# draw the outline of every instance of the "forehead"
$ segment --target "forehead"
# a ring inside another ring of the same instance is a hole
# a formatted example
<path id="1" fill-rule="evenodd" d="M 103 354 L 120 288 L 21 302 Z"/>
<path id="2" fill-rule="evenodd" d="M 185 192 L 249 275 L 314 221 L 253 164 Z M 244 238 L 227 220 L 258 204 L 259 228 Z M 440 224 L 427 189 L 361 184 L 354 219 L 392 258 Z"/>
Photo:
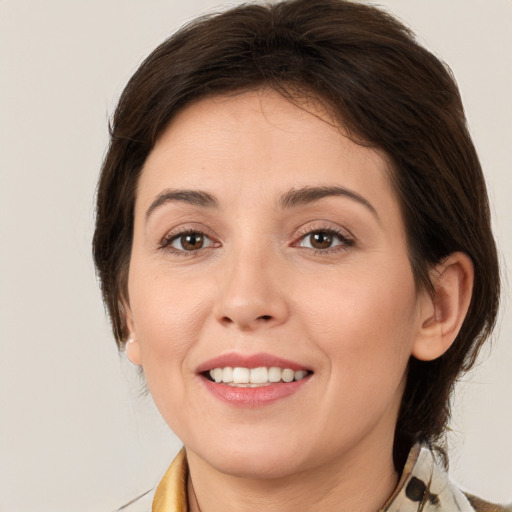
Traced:
<path id="1" fill-rule="evenodd" d="M 360 145 L 350 139 L 339 124 L 335 124 L 322 106 L 311 101 L 296 104 L 271 89 L 201 99 L 182 110 L 162 133 L 145 163 L 139 183 L 137 201 L 147 203 L 167 187 L 206 190 L 226 200 L 231 192 L 234 197 L 255 197 L 260 193 L 268 197 L 279 194 L 290 188 L 339 185 L 351 188 L 387 202 L 397 203 L 389 178 L 390 166 L 387 157 L 377 150 Z"/>

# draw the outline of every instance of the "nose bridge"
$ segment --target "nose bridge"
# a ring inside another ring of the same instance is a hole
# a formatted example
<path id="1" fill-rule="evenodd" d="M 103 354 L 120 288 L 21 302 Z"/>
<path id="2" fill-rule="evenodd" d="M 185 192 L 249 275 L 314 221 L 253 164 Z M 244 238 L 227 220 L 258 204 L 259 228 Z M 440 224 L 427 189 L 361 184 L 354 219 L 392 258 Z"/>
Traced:
<path id="1" fill-rule="evenodd" d="M 237 244 L 233 246 L 223 263 L 223 272 L 219 275 L 217 300 L 215 307 L 215 314 L 218 320 L 225 325 L 234 324 L 244 330 L 251 330 L 267 326 L 274 326 L 282 323 L 286 320 L 288 313 L 288 306 L 282 281 L 282 274 L 279 270 L 280 264 L 276 251 L 272 249 L 270 241 L 259 239 L 244 242 L 240 240 Z"/>

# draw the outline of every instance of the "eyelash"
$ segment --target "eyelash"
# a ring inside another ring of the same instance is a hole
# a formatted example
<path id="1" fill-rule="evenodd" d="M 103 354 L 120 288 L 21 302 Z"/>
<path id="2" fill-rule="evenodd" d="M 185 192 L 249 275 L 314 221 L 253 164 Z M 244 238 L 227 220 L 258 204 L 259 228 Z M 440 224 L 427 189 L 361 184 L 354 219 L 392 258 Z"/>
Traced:
<path id="1" fill-rule="evenodd" d="M 312 229 L 305 229 L 296 240 L 290 246 L 304 249 L 311 251 L 315 254 L 324 255 L 344 251 L 351 247 L 355 247 L 356 243 L 354 239 L 341 231 L 330 227 L 320 227 Z M 193 256 L 205 249 L 220 247 L 220 242 L 215 242 L 210 236 L 203 231 L 196 229 L 188 229 L 176 233 L 172 233 L 165 236 L 158 245 L 159 249 L 165 250 L 179 256 Z M 211 242 L 208 246 L 193 250 L 179 249 L 172 247 L 172 243 L 187 235 L 198 235 Z M 299 245 L 309 236 L 315 235 L 313 234 L 322 234 L 336 238 L 341 242 L 337 245 L 323 249 L 319 249 L 312 247 L 306 247 Z"/>
<path id="2" fill-rule="evenodd" d="M 310 236 L 317 234 L 327 235 L 338 239 L 340 243 L 337 245 L 323 249 L 319 249 L 312 247 L 302 247 L 302 248 L 313 252 L 314 254 L 323 255 L 345 251 L 351 247 L 355 247 L 356 243 L 354 239 L 346 234 L 346 233 L 331 227 L 321 227 L 309 228 L 304 230 L 296 241 L 292 243 L 292 246 L 301 248 L 300 244 Z"/>
<path id="3" fill-rule="evenodd" d="M 198 229 L 187 229 L 176 233 L 172 233 L 165 236 L 159 244 L 158 248 L 170 252 L 175 255 L 182 256 L 191 256 L 198 255 L 201 250 L 207 249 L 213 247 L 218 247 L 220 244 L 216 242 L 208 235 L 205 232 Z M 211 242 L 209 246 L 193 250 L 178 249 L 171 246 L 173 242 L 188 235 L 197 235 L 202 237 L 202 238 Z"/>

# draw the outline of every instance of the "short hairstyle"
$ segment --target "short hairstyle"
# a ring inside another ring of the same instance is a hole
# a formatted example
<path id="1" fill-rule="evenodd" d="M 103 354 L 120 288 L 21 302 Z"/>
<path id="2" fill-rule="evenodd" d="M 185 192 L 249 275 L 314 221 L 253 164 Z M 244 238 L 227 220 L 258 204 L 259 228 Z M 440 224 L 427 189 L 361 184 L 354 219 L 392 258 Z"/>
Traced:
<path id="1" fill-rule="evenodd" d="M 447 66 L 415 41 L 413 33 L 389 14 L 374 7 L 345 0 L 290 0 L 272 4 L 248 4 L 194 20 L 165 41 L 142 63 L 122 93 L 110 127 L 110 144 L 103 164 L 97 194 L 97 210 L 93 249 L 95 263 L 119 348 L 128 336 L 122 301 L 125 297 L 132 239 L 136 186 L 144 163 L 161 133 L 178 111 L 202 97 L 272 87 L 291 101 L 312 98 L 326 106 L 354 142 L 383 151 L 392 163 L 391 180 L 398 197 L 406 231 L 409 258 L 418 290 L 433 290 L 428 271 L 452 252 L 464 251 L 473 261 L 475 276 L 471 303 L 459 334 L 450 349 L 437 360 L 426 362 L 411 358 L 396 433 L 410 441 L 440 442 L 450 416 L 450 397 L 457 378 L 474 364 L 478 351 L 491 332 L 496 319 L 500 289 L 498 260 L 492 232 L 486 187 L 479 160 L 469 134 L 458 88 Z"/>

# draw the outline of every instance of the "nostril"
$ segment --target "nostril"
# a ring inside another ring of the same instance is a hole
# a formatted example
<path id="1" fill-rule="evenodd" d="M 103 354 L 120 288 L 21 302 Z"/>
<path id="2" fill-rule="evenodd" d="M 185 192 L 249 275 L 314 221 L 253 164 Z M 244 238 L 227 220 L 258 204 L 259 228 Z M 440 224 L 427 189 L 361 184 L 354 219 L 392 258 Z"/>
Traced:
<path id="1" fill-rule="evenodd" d="M 265 321 L 271 320 L 272 317 L 269 315 L 263 315 L 257 318 L 260 318 L 258 319 L 267 320 Z"/>

